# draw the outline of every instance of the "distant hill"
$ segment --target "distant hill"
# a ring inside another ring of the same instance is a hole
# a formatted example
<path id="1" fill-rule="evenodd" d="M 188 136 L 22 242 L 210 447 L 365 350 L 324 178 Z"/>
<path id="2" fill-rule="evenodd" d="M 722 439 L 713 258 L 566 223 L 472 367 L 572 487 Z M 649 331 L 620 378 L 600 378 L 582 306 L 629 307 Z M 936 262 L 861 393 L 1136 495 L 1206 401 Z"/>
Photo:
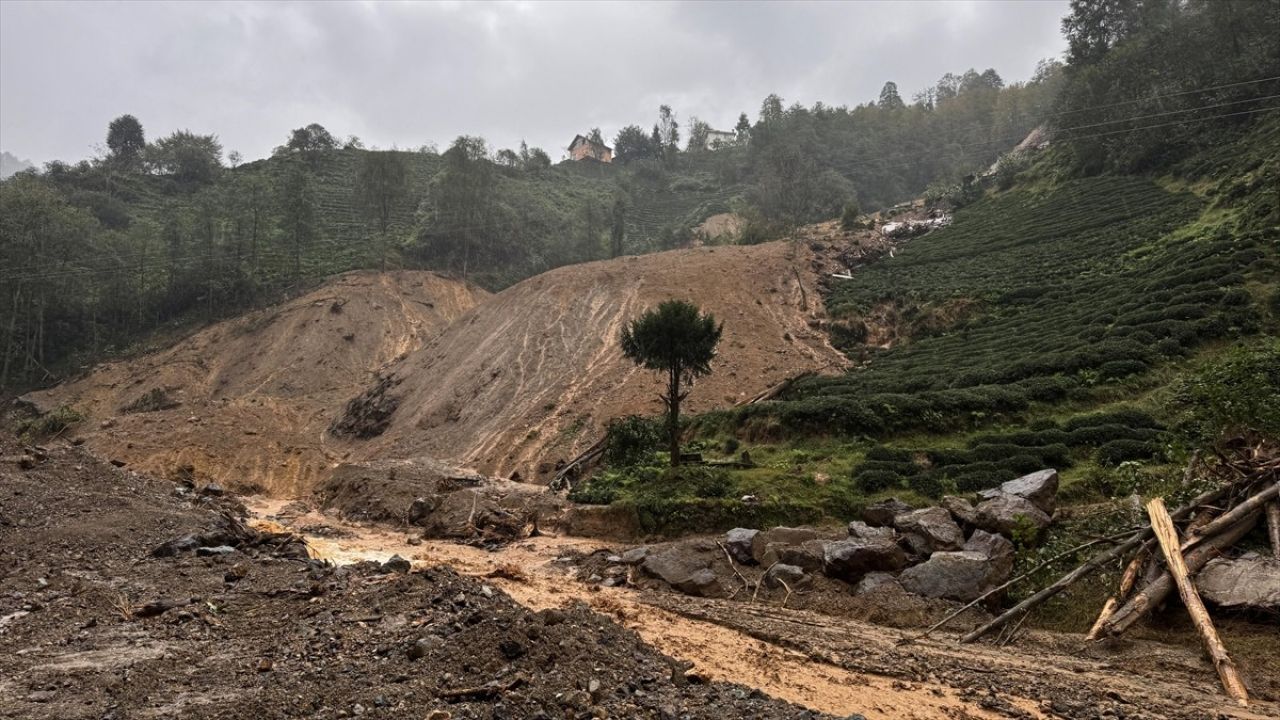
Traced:
<path id="1" fill-rule="evenodd" d="M 0 153 L 0 180 L 6 179 L 17 173 L 34 167 L 34 164 L 27 160 L 20 159 L 6 151 Z"/>

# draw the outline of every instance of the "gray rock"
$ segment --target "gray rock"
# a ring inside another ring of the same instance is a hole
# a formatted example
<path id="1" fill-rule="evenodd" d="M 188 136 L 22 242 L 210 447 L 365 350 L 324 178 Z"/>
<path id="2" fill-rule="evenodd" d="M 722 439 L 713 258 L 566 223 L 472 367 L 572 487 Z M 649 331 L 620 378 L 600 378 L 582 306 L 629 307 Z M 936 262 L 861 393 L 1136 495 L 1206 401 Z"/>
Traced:
<path id="1" fill-rule="evenodd" d="M 1011 541 L 1003 536 L 978 529 L 973 534 L 965 544 L 963 550 L 981 554 L 987 558 L 990 564 L 986 581 L 990 587 L 1004 583 L 1011 576 L 1014 564 L 1014 547 Z"/>
<path id="2" fill-rule="evenodd" d="M 906 557 L 902 550 L 891 540 L 879 539 L 871 540 L 849 539 L 839 541 L 829 542 L 824 545 L 824 572 L 829 576 L 851 582 L 855 582 L 868 572 L 898 570 L 906 565 Z"/>
<path id="3" fill-rule="evenodd" d="M 947 495 L 942 498 L 940 503 L 942 507 L 948 511 L 957 522 L 970 526 L 974 525 L 977 515 L 974 506 L 967 499 L 957 496 Z"/>
<path id="4" fill-rule="evenodd" d="M 1011 538 L 1016 528 L 1028 526 L 1038 533 L 1051 523 L 1050 517 L 1027 499 L 1014 495 L 999 493 L 975 507 L 975 525 L 979 528 Z"/>
<path id="5" fill-rule="evenodd" d="M 225 494 L 225 489 L 220 484 L 211 482 L 205 486 L 200 490 L 200 494 L 205 496 L 220 497 Z"/>
<path id="6" fill-rule="evenodd" d="M 897 578 L 892 574 L 885 572 L 872 572 L 867 574 L 859 581 L 854 590 L 855 594 L 861 595 L 875 591 L 881 588 L 885 588 L 894 586 L 898 584 Z"/>
<path id="7" fill-rule="evenodd" d="M 1044 469 L 1001 484 L 1000 490 L 1007 494 L 1024 498 L 1048 515 L 1052 515 L 1056 507 L 1056 497 L 1059 485 L 1059 479 L 1057 471 L 1053 469 Z"/>
<path id="8" fill-rule="evenodd" d="M 806 583 L 810 578 L 801 567 L 782 563 L 771 566 L 763 576 L 763 582 L 766 587 L 773 589 L 788 586 L 793 589 Z"/>
<path id="9" fill-rule="evenodd" d="M 903 533 L 911 533 L 919 536 L 925 540 L 927 552 L 959 550 L 964 545 L 965 539 L 963 533 L 957 524 L 953 521 L 949 512 L 941 507 L 929 507 L 900 514 L 894 520 L 894 526 Z"/>
<path id="10" fill-rule="evenodd" d="M 420 525 L 424 523 L 434 509 L 432 502 L 424 497 L 417 497 L 410 505 L 408 512 L 407 520 L 410 525 Z"/>
<path id="11" fill-rule="evenodd" d="M 818 538 L 818 532 L 811 528 L 801 527 L 797 528 L 785 527 L 777 527 L 757 533 L 753 538 L 751 551 L 754 559 L 763 564 L 763 557 L 769 545 L 773 543 L 779 543 L 789 545 L 798 545 Z"/>
<path id="12" fill-rule="evenodd" d="M 1260 609 L 1280 609 L 1280 559 L 1263 557 L 1254 555 L 1232 560 L 1215 559 L 1206 564 L 1196 577 L 1195 583 L 1204 599 L 1222 607 L 1244 607 Z"/>
<path id="13" fill-rule="evenodd" d="M 819 572 L 824 565 L 823 540 L 810 540 L 798 545 L 779 543 L 770 543 L 766 549 L 760 564 L 766 568 L 778 563 L 787 564 L 800 567 L 807 572 Z"/>
<path id="14" fill-rule="evenodd" d="M 649 554 L 640 565 L 641 571 L 650 576 L 662 580 L 675 589 L 686 594 L 707 597 L 719 597 L 725 595 L 724 590 L 715 574 L 710 568 L 711 560 L 709 556 L 682 545 L 675 545 L 659 553 Z"/>
<path id="15" fill-rule="evenodd" d="M 411 565 L 410 561 L 398 555 L 393 556 L 385 562 L 381 564 L 381 568 L 384 572 L 407 573 L 411 570 Z"/>
<path id="16" fill-rule="evenodd" d="M 848 524 L 848 535 L 852 538 L 867 540 L 878 539 L 894 539 L 895 533 L 892 527 L 882 527 L 872 526 L 862 521 L 853 521 Z"/>
<path id="17" fill-rule="evenodd" d="M 725 546 L 728 552 L 735 562 L 742 564 L 755 564 L 756 561 L 752 554 L 752 546 L 755 537 L 759 534 L 759 530 L 744 528 L 734 528 L 726 534 Z"/>
<path id="18" fill-rule="evenodd" d="M 922 536 L 916 533 L 905 533 L 897 537 L 897 544 L 915 561 L 919 561 L 925 559 L 933 552 L 933 548 L 929 540 Z"/>
<path id="19" fill-rule="evenodd" d="M 694 596 L 714 598 L 723 597 L 727 595 L 723 586 L 713 571 L 707 567 L 694 572 L 687 578 L 671 586 L 683 593 Z"/>
<path id="20" fill-rule="evenodd" d="M 648 556 L 651 550 L 646 546 L 642 546 L 626 550 L 620 555 L 622 563 L 629 565 L 640 565 Z"/>
<path id="21" fill-rule="evenodd" d="M 963 602 L 972 601 L 990 589 L 988 578 L 990 563 L 987 557 L 978 552 L 966 551 L 937 551 L 925 562 L 905 570 L 897 577 L 903 588 L 909 592 L 926 597 L 951 599 Z"/>
<path id="22" fill-rule="evenodd" d="M 865 508 L 862 514 L 862 519 L 869 525 L 879 527 L 892 526 L 894 518 L 898 515 L 909 511 L 913 508 L 895 497 L 874 503 Z"/>

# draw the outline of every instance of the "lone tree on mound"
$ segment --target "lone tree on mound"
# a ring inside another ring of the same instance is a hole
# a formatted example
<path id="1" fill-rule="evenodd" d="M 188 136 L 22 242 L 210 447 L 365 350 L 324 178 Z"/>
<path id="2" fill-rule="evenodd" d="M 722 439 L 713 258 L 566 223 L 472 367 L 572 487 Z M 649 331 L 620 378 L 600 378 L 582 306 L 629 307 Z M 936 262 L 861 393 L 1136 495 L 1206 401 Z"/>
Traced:
<path id="1" fill-rule="evenodd" d="M 681 386 L 691 384 L 695 378 L 711 374 L 710 362 L 716 355 L 715 349 L 722 333 L 722 324 L 718 325 L 711 314 L 702 314 L 697 306 L 685 301 L 669 300 L 660 304 L 656 310 L 650 310 L 627 325 L 621 334 L 621 347 L 625 356 L 644 368 L 667 373 L 667 392 L 661 396 L 666 408 L 672 467 L 680 464 L 679 426 L 679 405 L 690 393 Z"/>

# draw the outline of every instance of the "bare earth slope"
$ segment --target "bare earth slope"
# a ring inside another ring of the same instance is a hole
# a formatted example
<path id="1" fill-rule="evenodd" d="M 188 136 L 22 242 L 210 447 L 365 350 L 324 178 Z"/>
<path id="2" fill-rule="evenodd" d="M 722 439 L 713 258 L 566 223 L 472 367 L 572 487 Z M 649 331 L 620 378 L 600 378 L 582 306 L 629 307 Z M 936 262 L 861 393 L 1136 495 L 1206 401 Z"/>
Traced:
<path id="1" fill-rule="evenodd" d="M 324 433 L 347 399 L 359 392 L 377 370 L 422 346 L 447 325 L 489 295 L 483 290 L 427 272 L 404 271 L 381 274 L 360 272 L 343 275 L 292 301 L 212 326 L 156 354 L 103 365 L 81 379 L 26 397 L 43 410 L 67 404 L 89 415 L 79 431 L 93 451 L 141 470 L 164 473 L 189 465 L 196 473 L 238 488 L 257 486 L 277 494 L 293 494 L 312 486 L 316 478 L 342 457 L 342 446 Z M 176 407 L 125 413 L 124 408 L 157 389 Z"/>
<path id="2" fill-rule="evenodd" d="M 691 412 L 730 406 L 804 371 L 835 371 L 847 362 L 809 322 L 823 314 L 812 252 L 806 243 L 777 242 L 753 246 L 705 247 L 563 267 L 519 283 L 472 310 L 432 342 L 393 366 L 401 401 L 387 432 L 357 452 L 364 457 L 407 457 L 426 455 L 473 467 L 487 474 L 544 480 L 556 460 L 569 459 L 599 438 L 608 420 L 627 414 L 660 412 L 660 379 L 623 359 L 617 342 L 624 323 L 661 301 L 674 298 L 691 300 L 724 322 L 724 334 L 711 376 L 696 383 L 687 405 Z"/>

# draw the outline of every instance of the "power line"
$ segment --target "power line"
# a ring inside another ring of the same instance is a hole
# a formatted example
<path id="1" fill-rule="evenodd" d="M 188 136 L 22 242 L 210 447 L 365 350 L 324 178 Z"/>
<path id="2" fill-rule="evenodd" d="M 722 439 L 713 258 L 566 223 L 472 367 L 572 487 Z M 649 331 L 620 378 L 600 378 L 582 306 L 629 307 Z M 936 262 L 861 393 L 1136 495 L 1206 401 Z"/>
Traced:
<path id="1" fill-rule="evenodd" d="M 1044 117 L 1051 117 L 1094 110 L 1104 109 L 1145 102 L 1149 102 L 1191 94 L 1206 92 L 1214 90 L 1280 80 L 1280 75 L 1263 78 L 1234 82 L 1165 94 L 1094 106 L 1065 110 L 1047 114 Z"/>

